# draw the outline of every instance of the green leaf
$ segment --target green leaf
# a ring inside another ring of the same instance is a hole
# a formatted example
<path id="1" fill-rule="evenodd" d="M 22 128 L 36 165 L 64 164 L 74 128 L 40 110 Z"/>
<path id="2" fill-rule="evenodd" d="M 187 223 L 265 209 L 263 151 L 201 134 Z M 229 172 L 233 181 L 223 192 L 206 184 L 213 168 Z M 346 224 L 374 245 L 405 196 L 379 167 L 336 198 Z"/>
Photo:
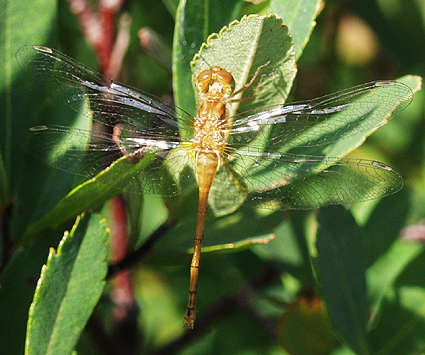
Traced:
<path id="1" fill-rule="evenodd" d="M 136 163 L 129 162 L 128 157 L 124 156 L 113 163 L 109 167 L 102 171 L 93 178 L 76 187 L 57 203 L 57 205 L 39 220 L 29 226 L 24 235 L 24 243 L 25 243 L 46 228 L 56 228 L 68 220 L 73 216 L 85 210 L 99 208 L 102 203 L 119 193 L 131 179 L 149 165 L 153 157 L 152 155 L 148 155 Z"/>
<path id="2" fill-rule="evenodd" d="M 177 10 L 173 44 L 173 86 L 175 103 L 179 107 L 193 114 L 196 112 L 194 93 L 192 83 L 190 68 L 189 64 L 194 55 L 210 33 L 218 31 L 222 27 L 234 19 L 241 16 L 243 7 L 243 1 L 239 0 L 228 0 L 224 2 L 197 0 L 185 1 L 187 0 L 181 0 Z"/>
<path id="3" fill-rule="evenodd" d="M 387 293 L 382 305 L 382 313 L 378 320 L 378 322 L 370 334 L 369 338 L 373 350 L 373 354 L 386 355 L 411 354 L 422 354 L 425 346 L 425 341 L 423 335 L 425 331 L 425 297 L 423 272 L 425 263 L 425 253 L 422 252 L 421 255 L 414 260 L 398 279 L 392 290 Z M 410 242 L 412 245 L 417 243 Z"/>
<path id="4" fill-rule="evenodd" d="M 380 310 L 381 303 L 383 298 L 398 277 L 409 264 L 413 260 L 423 251 L 423 246 L 419 243 L 414 243 L 407 241 L 399 240 L 392 244 L 390 249 L 373 264 L 367 271 L 368 298 L 369 298 L 371 306 L 370 315 L 370 321 L 371 327 L 376 320 L 375 318 Z"/>
<path id="5" fill-rule="evenodd" d="M 139 233 L 135 239 L 135 248 L 138 248 L 145 239 L 149 236 L 163 224 L 166 222 L 169 217 L 169 211 L 166 206 L 161 196 L 155 195 L 144 195 L 143 206 L 143 210 L 140 216 L 139 224 L 141 225 L 141 229 Z"/>
<path id="6" fill-rule="evenodd" d="M 321 210 L 318 217 L 319 227 L 317 235 L 318 263 L 318 270 L 323 297 L 325 301 L 329 315 L 337 331 L 351 348 L 358 354 L 368 354 L 368 346 L 366 334 L 367 310 L 365 271 L 365 266 L 363 260 L 363 251 L 360 236 L 361 232 L 350 213 L 341 207 L 334 207 Z"/>
<path id="7" fill-rule="evenodd" d="M 301 56 L 302 52 L 310 37 L 312 31 L 316 24 L 315 20 L 319 13 L 321 5 L 321 0 L 290 0 L 286 1 L 272 0 L 270 6 L 271 11 L 282 17 L 284 24 L 289 27 L 289 33 L 293 36 L 293 40 L 295 44 L 294 50 L 296 54 L 297 59 Z"/>
<path id="8" fill-rule="evenodd" d="M 56 161 L 50 160 L 54 154 L 60 155 L 59 152 L 63 152 L 70 148 L 66 144 L 66 140 L 62 139 L 51 151 L 38 149 L 34 143 L 34 134 L 28 129 L 26 133 L 27 149 L 25 153 L 27 164 L 27 170 L 35 172 L 32 174 L 22 174 L 15 180 L 16 190 L 14 201 L 14 206 L 20 210 L 19 218 L 14 218 L 12 226 L 12 235 L 22 238 L 26 229 L 31 223 L 35 223 L 41 218 L 51 211 L 63 197 L 77 182 L 75 176 L 64 170 L 54 168 Z M 86 116 L 87 112 L 85 107 L 77 114 L 61 107 L 56 102 L 54 106 L 41 111 L 37 118 L 38 120 L 43 119 L 49 122 L 53 119 L 56 124 L 63 125 L 78 129 L 90 129 L 89 125 L 89 121 Z M 81 159 L 74 156 L 69 162 L 68 169 L 72 169 L 81 163 Z M 76 146 L 84 146 L 85 142 L 83 139 L 78 142 L 73 142 Z M 53 143 L 46 140 L 42 144 L 48 144 Z M 47 96 L 42 100 L 49 100 Z M 23 240 L 19 238 L 19 243 Z"/>
<path id="9" fill-rule="evenodd" d="M 104 278 L 107 272 L 108 242 L 109 231 L 104 222 L 97 215 L 90 216 L 78 217 L 70 233 L 66 232 L 56 252 L 51 248 L 47 262 L 43 267 L 29 315 L 25 350 L 25 354 L 67 354 L 71 353 L 94 307 L 101 296 L 104 286 Z"/>
<path id="10" fill-rule="evenodd" d="M 261 15 L 268 15 L 270 12 L 270 0 L 263 0 L 259 1 L 247 1 L 245 2 L 244 11 L 244 15 L 254 14 Z"/>
<path id="11" fill-rule="evenodd" d="M 289 264 L 290 266 L 297 267 L 301 266 L 304 261 L 300 252 L 295 233 L 292 229 L 290 221 L 287 219 L 277 227 L 274 231 L 276 238 L 267 245 L 254 247 L 253 250 L 258 256 L 264 260 Z"/>
<path id="12" fill-rule="evenodd" d="M 306 220 L 306 214 L 302 212 L 293 212 L 276 228 L 272 231 L 276 238 L 266 245 L 253 246 L 252 250 L 258 257 L 265 261 L 282 265 L 283 270 L 287 271 L 306 284 L 312 284 L 314 281 L 305 233 L 305 227 L 308 222 L 313 222 L 312 218 Z"/>
<path id="13" fill-rule="evenodd" d="M 235 81 L 235 90 L 240 89 L 251 80 L 260 66 L 265 66 L 259 70 L 259 78 L 248 89 L 243 92 L 243 96 L 252 99 L 243 103 L 236 102 L 231 109 L 230 116 L 237 111 L 242 112 L 246 110 L 263 109 L 268 106 L 284 103 L 291 87 L 296 73 L 295 56 L 293 49 L 293 44 L 287 28 L 283 26 L 282 20 L 273 15 L 266 16 L 250 15 L 244 17 L 239 21 L 234 21 L 227 26 L 221 29 L 219 33 L 210 35 L 194 58 L 192 65 L 193 80 L 195 81 L 199 73 L 214 66 L 218 66 L 231 73 Z M 261 79 L 261 85 L 257 85 Z"/>
<path id="14" fill-rule="evenodd" d="M 399 239 L 402 228 L 405 226 L 410 204 L 407 190 L 400 191 L 400 193 L 382 200 L 378 203 L 370 215 L 363 229 L 363 244 L 368 256 L 368 267 L 366 275 L 367 282 L 368 302 L 371 308 L 369 312 L 369 327 L 373 326 L 380 308 L 382 299 L 408 264 L 417 257 L 422 250 L 422 245 Z"/>
<path id="15" fill-rule="evenodd" d="M 344 110 L 339 114 L 332 116 L 334 124 L 333 128 L 340 134 L 340 138 L 330 147 L 326 151 L 326 155 L 339 157 L 347 154 L 362 144 L 368 136 L 372 134 L 375 130 L 387 124 L 391 118 L 397 117 L 397 115 L 392 116 L 399 106 L 412 100 L 415 93 L 421 89 L 421 84 L 422 80 L 420 76 L 407 75 L 395 80 L 405 85 L 410 89 L 403 89 L 400 87 L 384 86 L 377 92 L 371 94 L 372 97 L 364 96 L 359 99 L 359 103 L 363 100 L 369 100 L 374 105 L 364 105 L 365 109 L 369 110 L 371 114 L 367 114 L 366 119 L 360 116 L 365 112 L 360 112 L 354 115 L 352 110 Z M 340 132 L 340 122 L 345 122 L 345 128 Z M 328 129 L 320 133 L 324 135 L 332 133 Z M 315 129 L 314 133 L 319 133 Z M 311 136 L 310 139 L 315 139 Z M 319 153 L 320 149 L 316 152 Z"/>
<path id="16" fill-rule="evenodd" d="M 15 85 L 18 79 L 23 80 L 20 76 L 20 69 L 15 59 L 15 55 L 18 49 L 25 44 L 34 43 L 42 43 L 47 41 L 51 35 L 52 26 L 56 13 L 56 4 L 48 0 L 35 0 L 28 4 L 11 0 L 0 0 L 0 61 L 2 64 L 0 68 L 0 109 L 0 146 L 3 153 L 4 163 L 9 174 L 13 164 L 17 164 L 13 158 L 17 156 L 23 146 L 21 137 L 22 131 L 19 130 L 20 124 L 17 119 L 18 115 L 28 112 L 29 108 L 35 103 L 35 97 L 25 96 L 20 95 L 21 91 L 19 86 Z M 27 18 L 29 10 L 40 15 L 34 17 L 31 21 L 23 21 L 22 19 Z"/>
<path id="17" fill-rule="evenodd" d="M 142 223 L 141 217 L 143 213 L 144 197 L 142 189 L 135 179 L 129 183 L 127 188 L 123 191 L 123 197 L 125 200 L 125 206 L 123 205 L 123 210 L 127 211 L 128 229 L 128 235 L 130 239 L 132 239 L 134 244 L 137 244 L 137 240 L 141 238 L 141 231 Z"/>
<path id="18" fill-rule="evenodd" d="M 164 5 L 172 16 L 175 17 L 176 15 L 178 5 L 179 1 L 177 0 L 162 0 L 162 1 Z"/>
<path id="19" fill-rule="evenodd" d="M 291 354 L 304 354 L 327 355 L 339 344 L 329 324 L 323 303 L 320 299 L 313 297 L 300 297 L 297 301 L 289 305 L 280 322 L 278 337 L 279 343 Z"/>
<path id="20" fill-rule="evenodd" d="M 216 216 L 222 216 L 233 212 L 243 204 L 248 194 L 246 186 L 236 173 L 230 168 L 228 164 L 223 164 L 217 172 L 210 190 L 210 193 L 208 201 L 209 206 Z"/>
<path id="21" fill-rule="evenodd" d="M 7 0 L 0 0 L 0 60 L 2 64 L 0 68 L 0 125 L 0 150 L 2 154 L 4 169 L 8 181 L 7 194 L 8 198 L 13 200 L 14 208 L 19 211 L 20 218 L 17 222 L 17 214 L 13 215 L 10 229 L 12 238 L 22 235 L 23 230 L 32 213 L 37 210 L 36 206 L 40 200 L 39 194 L 35 193 L 35 186 L 39 193 L 45 186 L 45 179 L 40 177 L 45 171 L 39 168 L 27 155 L 30 146 L 26 134 L 28 128 L 36 124 L 37 115 L 43 115 L 46 119 L 46 102 L 43 90 L 38 87 L 33 91 L 29 90 L 30 85 L 37 85 L 38 83 L 30 78 L 16 59 L 16 54 L 22 46 L 35 43 L 55 45 L 55 19 L 57 10 L 56 3 L 49 0 L 37 0 L 26 3 Z M 28 18 L 28 13 L 39 14 L 30 21 L 22 20 Z"/>
<path id="22" fill-rule="evenodd" d="M 383 199 L 376 204 L 370 213 L 366 222 L 363 227 L 363 233 L 364 239 L 363 244 L 367 252 L 367 267 L 371 266 L 389 251 L 393 244 L 399 238 L 402 228 L 406 225 L 411 202 L 409 189 L 404 189 L 395 195 Z"/>

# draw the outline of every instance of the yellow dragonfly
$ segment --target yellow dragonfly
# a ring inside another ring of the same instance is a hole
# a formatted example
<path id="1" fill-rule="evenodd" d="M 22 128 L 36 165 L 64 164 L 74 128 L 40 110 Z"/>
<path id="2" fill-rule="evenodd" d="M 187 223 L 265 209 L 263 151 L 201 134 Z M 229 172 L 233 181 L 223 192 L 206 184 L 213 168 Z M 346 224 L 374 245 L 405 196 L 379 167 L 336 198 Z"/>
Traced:
<path id="1" fill-rule="evenodd" d="M 302 153 L 299 149 L 310 152 L 312 147 L 325 146 L 337 141 L 342 135 L 356 134 L 365 127 L 372 130 L 377 124 L 367 127 L 369 116 L 384 108 L 391 112 L 403 101 L 409 101 L 413 94 L 408 86 L 396 81 L 374 81 L 316 99 L 264 108 L 262 112 L 254 111 L 231 115 L 229 106 L 251 85 L 261 85 L 261 72 L 268 63 L 258 68 L 247 85 L 239 85 L 225 68 L 214 66 L 197 74 L 196 89 L 199 105 L 196 114 L 190 114 L 181 109 L 168 106 L 148 95 L 108 79 L 56 50 L 41 46 L 30 46 L 19 55 L 31 69 L 52 84 L 53 89 L 68 88 L 66 102 L 78 111 L 84 102 L 90 102 L 89 118 L 103 129 L 94 131 L 55 125 L 40 125 L 30 129 L 33 134 L 40 137 L 43 143 L 53 149 L 58 141 L 67 139 L 66 154 L 56 162 L 56 167 L 91 177 L 109 162 L 125 154 L 135 160 L 147 154 L 155 154 L 152 162 L 138 178 L 144 192 L 165 195 L 176 195 L 188 186 L 197 185 L 199 196 L 193 255 L 190 270 L 189 300 L 184 318 L 184 325 L 193 329 L 195 321 L 195 307 L 201 250 L 208 204 L 213 199 L 226 214 L 233 211 L 246 201 L 255 201 L 266 207 L 281 209 L 309 209 L 331 204 L 350 204 L 395 193 L 402 187 L 403 178 L 389 166 L 373 160 L 340 158 Z M 83 164 L 77 171 L 70 168 L 73 159 L 84 155 Z M 77 147 L 71 142 L 88 142 Z M 110 157 L 106 161 L 98 155 Z"/>

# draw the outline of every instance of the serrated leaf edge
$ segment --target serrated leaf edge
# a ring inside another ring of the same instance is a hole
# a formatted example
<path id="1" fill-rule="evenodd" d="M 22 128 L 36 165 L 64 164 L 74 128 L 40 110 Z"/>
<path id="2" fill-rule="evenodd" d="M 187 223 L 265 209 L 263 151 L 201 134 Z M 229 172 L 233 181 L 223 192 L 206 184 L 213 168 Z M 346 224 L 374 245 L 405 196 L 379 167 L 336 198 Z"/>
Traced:
<path id="1" fill-rule="evenodd" d="M 202 43 L 200 48 L 198 52 L 194 56 L 190 64 L 192 72 L 194 68 L 195 62 L 201 58 L 201 52 L 210 46 L 210 42 L 215 39 L 219 39 L 223 34 L 223 33 L 232 29 L 236 25 L 242 24 L 249 19 L 259 19 L 263 21 L 270 18 L 274 18 L 282 23 L 283 21 L 282 17 L 272 13 L 266 16 L 254 14 L 244 15 L 239 21 L 238 19 L 234 20 L 228 25 L 223 26 L 218 33 L 213 33 L 208 36 L 205 42 Z M 293 37 L 288 31 L 288 27 L 286 25 L 282 24 L 285 28 L 288 36 Z M 295 43 L 292 43 L 292 51 Z"/>
<path id="2" fill-rule="evenodd" d="M 56 252 L 54 247 L 49 248 L 49 254 L 46 263 L 42 267 L 38 281 L 34 292 L 34 296 L 28 312 L 28 319 L 26 332 L 25 349 L 25 354 L 29 354 L 29 335 L 32 324 L 33 319 L 33 315 L 34 309 L 37 303 L 40 296 L 40 290 L 45 282 L 46 276 L 47 271 L 51 264 L 54 257 L 59 258 L 62 252 L 62 248 L 69 239 L 72 238 L 84 214 L 82 214 L 77 216 L 74 224 L 70 231 L 65 231 L 59 243 Z M 105 218 L 102 218 L 98 221 L 105 226 L 105 231 L 108 235 L 110 233 L 110 229 L 107 225 L 107 222 Z M 107 268 L 105 268 L 103 279 L 107 276 Z M 107 262 L 108 256 L 106 252 L 104 261 Z M 102 283 L 106 283 L 105 279 Z"/>

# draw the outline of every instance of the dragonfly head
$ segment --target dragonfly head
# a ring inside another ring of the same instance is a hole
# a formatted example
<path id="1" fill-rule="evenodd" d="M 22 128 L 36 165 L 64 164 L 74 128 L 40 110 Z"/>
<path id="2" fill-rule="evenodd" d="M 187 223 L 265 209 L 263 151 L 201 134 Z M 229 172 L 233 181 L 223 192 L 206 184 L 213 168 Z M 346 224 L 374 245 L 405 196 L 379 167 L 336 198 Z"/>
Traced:
<path id="1" fill-rule="evenodd" d="M 212 94 L 217 94 L 225 96 L 229 96 L 232 92 L 234 87 L 234 80 L 232 75 L 224 69 L 220 67 L 213 67 L 213 68 L 203 71 L 198 75 L 197 80 L 197 87 L 199 92 L 203 94 L 211 93 Z"/>

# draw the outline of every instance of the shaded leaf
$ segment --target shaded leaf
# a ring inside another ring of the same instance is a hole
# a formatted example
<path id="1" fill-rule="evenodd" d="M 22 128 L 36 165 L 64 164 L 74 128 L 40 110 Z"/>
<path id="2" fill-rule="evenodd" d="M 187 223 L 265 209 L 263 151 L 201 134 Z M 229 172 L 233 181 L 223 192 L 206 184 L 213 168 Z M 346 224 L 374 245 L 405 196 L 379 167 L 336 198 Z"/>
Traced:
<path id="1" fill-rule="evenodd" d="M 390 249 L 375 262 L 372 266 L 368 268 L 367 273 L 368 297 L 371 305 L 370 316 L 370 325 L 372 326 L 376 320 L 377 314 L 380 310 L 382 299 L 389 290 L 397 278 L 409 264 L 413 260 L 423 251 L 424 247 L 419 243 L 415 243 L 407 241 L 399 240 L 392 244 Z"/>
<path id="2" fill-rule="evenodd" d="M 0 60 L 2 64 L 0 68 L 0 122 L 0 149 L 2 155 L 5 174 L 8 182 L 7 198 L 13 200 L 14 206 L 19 212 L 19 219 L 16 213 L 12 216 L 11 233 L 13 239 L 18 239 L 34 211 L 36 211 L 40 193 L 46 185 L 45 180 L 45 170 L 37 168 L 32 159 L 28 159 L 26 155 L 30 146 L 25 136 L 28 128 L 35 124 L 38 115 L 48 116 L 46 107 L 45 92 L 40 88 L 33 91 L 28 90 L 30 85 L 36 85 L 36 82 L 32 81 L 22 66 L 16 61 L 16 54 L 21 47 L 33 43 L 55 43 L 55 20 L 57 12 L 56 2 L 45 0 L 37 0 L 27 3 L 5 0 L 1 0 L 0 5 Z M 38 14 L 31 21 L 27 21 L 29 12 Z"/>
<path id="3" fill-rule="evenodd" d="M 409 266 L 398 279 L 392 290 L 387 293 L 382 305 L 382 311 L 380 316 L 376 325 L 370 334 L 370 341 L 373 350 L 373 354 L 387 355 L 406 354 L 422 354 L 425 347 L 425 341 L 423 336 L 425 329 L 425 297 L 423 272 L 425 265 L 425 254 L 422 252 Z"/>
<path id="4" fill-rule="evenodd" d="M 16 119 L 20 115 L 28 113 L 30 108 L 34 109 L 34 105 L 38 106 L 37 101 L 37 97 L 24 97 L 18 83 L 22 84 L 25 78 L 20 77 L 20 68 L 15 59 L 15 55 L 20 47 L 33 41 L 37 43 L 45 42 L 51 37 L 51 33 L 56 12 L 56 5 L 47 0 L 36 0 L 31 2 L 31 4 L 7 0 L 2 0 L 0 4 L 0 11 L 1 15 L 0 24 L 0 58 L 2 65 L 0 68 L 0 91 L 2 94 L 0 97 L 0 112 L 2 119 L 0 122 L 0 146 L 3 153 L 4 162 L 8 172 L 12 171 L 12 164 L 21 164 L 11 158 L 18 156 L 23 146 L 21 136 L 24 131 L 19 129 L 23 124 Z M 22 19 L 27 17 L 29 9 L 41 15 L 34 17 L 33 21 L 22 21 Z"/>
<path id="5" fill-rule="evenodd" d="M 318 264 L 318 270 L 323 297 L 326 303 L 329 316 L 337 331 L 347 344 L 358 354 L 368 354 L 368 344 L 366 334 L 367 310 L 364 254 L 361 244 L 360 230 L 350 213 L 341 207 L 333 207 L 320 210 L 318 219 L 319 227 L 317 234 Z"/>
<path id="6" fill-rule="evenodd" d="M 302 212 L 291 212 L 277 228 L 274 228 L 273 233 L 276 237 L 269 243 L 265 245 L 254 246 L 251 250 L 260 258 L 265 261 L 281 264 L 283 270 L 287 271 L 305 284 L 313 284 L 314 281 L 306 238 L 305 228 L 310 220 L 306 220 L 306 214 Z"/>
<path id="7" fill-rule="evenodd" d="M 318 298 L 300 297 L 297 301 L 289 305 L 288 309 L 284 313 L 280 322 L 278 338 L 280 344 L 291 354 L 297 355 L 308 354 L 323 355 L 328 354 L 337 346 L 338 342 L 330 326 L 326 315 L 325 308 L 322 301 Z"/>
<path id="8" fill-rule="evenodd" d="M 136 241 L 135 242 L 135 247 L 139 247 L 143 240 L 152 233 L 164 223 L 166 222 L 169 217 L 169 212 L 164 203 L 164 200 L 160 196 L 148 195 L 144 195 L 143 208 L 143 212 L 140 218 L 141 229 Z"/>
<path id="9" fill-rule="evenodd" d="M 422 251 L 422 245 L 399 239 L 402 229 L 406 222 L 409 210 L 410 200 L 406 189 L 398 194 L 382 200 L 376 205 L 363 228 L 363 234 L 364 238 L 363 243 L 364 247 L 367 252 L 367 261 L 368 267 L 366 275 L 367 282 L 368 302 L 371 306 L 369 318 L 369 327 L 373 326 L 379 311 L 382 299 L 408 264 Z"/>
<path id="10" fill-rule="evenodd" d="M 364 239 L 363 244 L 367 252 L 367 266 L 372 265 L 391 248 L 393 243 L 396 242 L 404 225 L 406 224 L 410 207 L 410 193 L 408 189 L 404 189 L 397 194 L 381 200 L 375 205 L 363 227 L 363 233 Z"/>

